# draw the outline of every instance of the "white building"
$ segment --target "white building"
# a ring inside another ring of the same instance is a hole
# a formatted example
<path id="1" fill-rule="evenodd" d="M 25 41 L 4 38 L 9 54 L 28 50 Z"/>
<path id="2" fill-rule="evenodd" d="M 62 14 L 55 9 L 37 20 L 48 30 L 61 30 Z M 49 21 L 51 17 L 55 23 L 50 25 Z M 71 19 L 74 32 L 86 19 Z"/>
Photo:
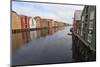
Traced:
<path id="1" fill-rule="evenodd" d="M 35 28 L 36 28 L 36 22 L 34 18 L 31 18 L 30 21 L 30 29 Z"/>
<path id="2" fill-rule="evenodd" d="M 81 18 L 82 10 L 76 10 L 74 14 L 74 19 L 77 20 L 81 20 Z"/>

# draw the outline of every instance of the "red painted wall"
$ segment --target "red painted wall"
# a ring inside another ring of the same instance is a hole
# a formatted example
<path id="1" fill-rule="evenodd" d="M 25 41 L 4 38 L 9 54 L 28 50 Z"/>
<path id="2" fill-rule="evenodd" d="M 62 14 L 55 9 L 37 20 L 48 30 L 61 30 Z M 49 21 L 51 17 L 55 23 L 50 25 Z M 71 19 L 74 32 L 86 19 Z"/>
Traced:
<path id="1" fill-rule="evenodd" d="M 30 25 L 29 20 L 30 22 L 30 17 L 28 17 L 27 20 L 27 28 L 30 29 Z"/>
<path id="2" fill-rule="evenodd" d="M 24 16 L 22 16 L 20 17 L 21 21 L 21 29 L 24 29 L 24 22 L 25 24 Z"/>
<path id="3" fill-rule="evenodd" d="M 22 16 L 20 17 L 21 19 L 21 29 L 30 29 L 30 22 L 29 24 L 30 17 L 26 16 Z"/>

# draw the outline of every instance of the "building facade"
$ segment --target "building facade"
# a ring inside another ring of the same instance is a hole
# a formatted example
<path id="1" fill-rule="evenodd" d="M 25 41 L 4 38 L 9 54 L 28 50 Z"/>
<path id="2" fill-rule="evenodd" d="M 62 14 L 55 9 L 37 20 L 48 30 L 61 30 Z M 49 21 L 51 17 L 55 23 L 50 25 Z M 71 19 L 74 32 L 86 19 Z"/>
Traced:
<path id="1" fill-rule="evenodd" d="M 95 61 L 96 59 L 96 6 L 85 6 L 82 12 L 81 17 L 80 26 L 79 26 L 77 30 L 76 28 L 76 32 L 80 34 L 76 35 L 78 34 L 75 34 L 75 32 L 73 32 L 72 37 L 73 53 L 74 56 L 72 57 L 77 58 L 77 56 L 79 60 L 80 59 L 83 61 Z"/>
<path id="2" fill-rule="evenodd" d="M 78 34 L 79 34 L 79 30 L 78 29 L 80 26 L 81 16 L 82 10 L 76 10 L 74 14 L 73 25 L 73 32 L 77 33 Z"/>
<path id="3" fill-rule="evenodd" d="M 90 46 L 94 49 L 96 49 L 96 43 L 95 45 L 96 40 L 95 42 L 96 38 L 95 39 L 96 35 L 96 7 L 94 6 L 85 6 L 85 7 L 82 14 L 81 19 L 81 23 L 80 34 L 83 39 L 90 45 L 92 45 Z"/>
<path id="4" fill-rule="evenodd" d="M 21 29 L 20 16 L 14 11 L 11 12 L 12 16 L 11 26 L 13 30 Z"/>
<path id="5" fill-rule="evenodd" d="M 43 28 L 48 28 L 49 27 L 48 24 L 48 19 L 46 19 L 42 18 L 41 21 L 40 25 L 42 29 Z"/>
<path id="6" fill-rule="evenodd" d="M 31 17 L 22 15 L 20 15 L 21 25 L 21 29 L 30 29 L 30 22 L 29 22 Z"/>
<path id="7" fill-rule="evenodd" d="M 38 16 L 34 17 L 34 18 L 36 22 L 36 28 L 41 28 L 41 17 Z"/>

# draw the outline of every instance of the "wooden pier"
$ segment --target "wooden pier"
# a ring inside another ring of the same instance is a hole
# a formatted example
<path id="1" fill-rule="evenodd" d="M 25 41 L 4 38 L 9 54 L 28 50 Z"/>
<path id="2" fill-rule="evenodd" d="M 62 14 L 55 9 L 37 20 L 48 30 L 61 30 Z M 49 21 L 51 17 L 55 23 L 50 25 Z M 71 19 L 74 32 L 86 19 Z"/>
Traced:
<path id="1" fill-rule="evenodd" d="M 73 58 L 78 59 L 84 61 L 95 61 L 96 59 L 96 50 L 93 48 L 79 36 L 77 34 L 73 33 L 72 34 L 72 42 L 73 54 Z"/>

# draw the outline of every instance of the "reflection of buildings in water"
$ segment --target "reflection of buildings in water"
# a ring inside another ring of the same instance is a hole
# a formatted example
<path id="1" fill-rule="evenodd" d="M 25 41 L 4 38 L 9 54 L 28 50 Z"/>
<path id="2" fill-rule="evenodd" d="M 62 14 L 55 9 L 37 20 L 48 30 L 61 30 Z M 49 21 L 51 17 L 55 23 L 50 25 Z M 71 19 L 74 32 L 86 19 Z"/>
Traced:
<path id="1" fill-rule="evenodd" d="M 41 32 L 41 37 L 44 37 L 48 35 L 48 29 L 42 29 Z"/>
<path id="2" fill-rule="evenodd" d="M 30 36 L 30 32 L 28 31 L 26 32 L 18 33 L 12 34 L 12 49 L 14 49 L 14 50 L 20 47 L 22 43 L 27 43 L 31 40 Z"/>
<path id="3" fill-rule="evenodd" d="M 44 37 L 48 35 L 48 29 L 43 29 L 39 30 L 36 30 L 36 37 L 37 39 L 41 37 Z"/>
<path id="4" fill-rule="evenodd" d="M 64 29 L 64 26 L 60 27 L 55 28 L 58 30 L 60 30 Z"/>
<path id="5" fill-rule="evenodd" d="M 37 39 L 41 37 L 44 37 L 48 35 L 51 35 L 56 32 L 60 30 L 64 29 L 64 27 L 61 27 L 57 28 L 52 28 L 46 29 L 36 30 L 36 37 Z"/>
<path id="6" fill-rule="evenodd" d="M 54 34 L 54 28 L 50 28 L 49 30 L 48 28 L 48 35 L 52 35 L 53 32 Z"/>
<path id="7" fill-rule="evenodd" d="M 55 31 L 54 32 L 55 28 L 48 28 L 50 29 L 46 29 L 36 30 L 36 37 L 37 39 L 41 37 L 45 37 L 45 36 L 53 34 Z"/>
<path id="8" fill-rule="evenodd" d="M 37 38 L 37 39 L 41 37 L 41 30 L 36 30 Z"/>
<path id="9" fill-rule="evenodd" d="M 31 40 L 30 35 L 30 31 L 26 31 L 28 32 L 22 32 L 22 38 L 24 43 L 27 43 Z"/>
<path id="10" fill-rule="evenodd" d="M 12 44 L 11 47 L 12 45 L 12 50 L 14 50 L 20 47 L 22 43 L 22 33 L 15 33 L 17 34 L 12 34 Z"/>
<path id="11" fill-rule="evenodd" d="M 37 36 L 36 31 L 32 31 L 31 30 L 30 35 L 31 40 L 33 40 L 37 38 Z"/>
<path id="12" fill-rule="evenodd" d="M 41 37 L 45 37 L 46 36 L 51 35 L 56 32 L 64 28 L 50 28 L 48 29 L 44 29 L 32 31 L 30 33 L 30 31 L 18 33 L 12 34 L 12 49 L 14 50 L 18 48 L 23 44 L 21 43 L 27 43 L 32 40 L 37 39 Z"/>
<path id="13" fill-rule="evenodd" d="M 57 32 L 58 30 L 58 28 L 55 28 L 54 32 Z"/>
<path id="14" fill-rule="evenodd" d="M 58 30 L 62 30 L 66 27 L 63 26 L 58 28 L 60 29 Z"/>

